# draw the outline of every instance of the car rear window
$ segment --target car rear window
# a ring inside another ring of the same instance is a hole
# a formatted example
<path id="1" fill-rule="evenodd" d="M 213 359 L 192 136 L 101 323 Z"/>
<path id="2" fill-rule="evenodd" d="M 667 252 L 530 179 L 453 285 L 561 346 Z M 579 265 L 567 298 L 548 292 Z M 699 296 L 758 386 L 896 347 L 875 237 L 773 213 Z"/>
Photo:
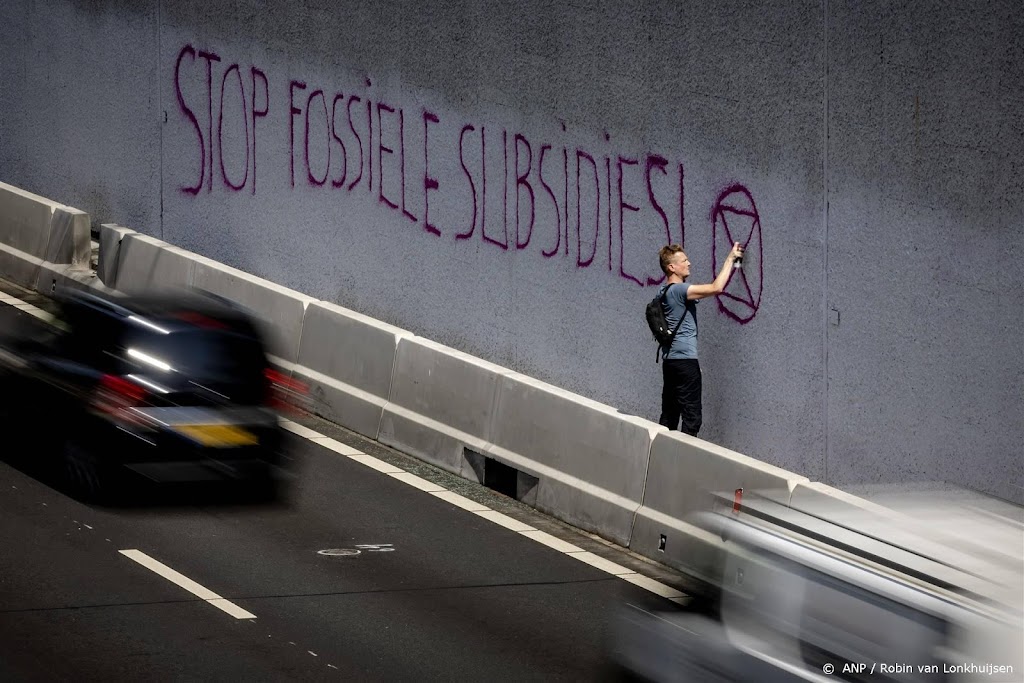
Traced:
<path id="1" fill-rule="evenodd" d="M 130 331 L 125 338 L 125 353 L 134 361 L 161 363 L 186 376 L 226 380 L 240 380 L 262 375 L 266 360 L 261 343 L 257 338 L 228 331 L 199 329 L 188 329 L 165 334 L 145 331 Z"/>

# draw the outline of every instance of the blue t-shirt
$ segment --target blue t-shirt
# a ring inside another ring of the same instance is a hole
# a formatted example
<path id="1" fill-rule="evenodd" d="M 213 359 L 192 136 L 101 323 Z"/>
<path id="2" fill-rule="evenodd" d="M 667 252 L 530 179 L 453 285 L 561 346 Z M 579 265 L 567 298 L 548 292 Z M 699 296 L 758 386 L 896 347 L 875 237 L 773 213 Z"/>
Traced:
<path id="1" fill-rule="evenodd" d="M 668 291 L 665 297 L 665 309 L 666 317 L 670 330 L 674 330 L 685 310 L 685 316 L 669 350 L 663 357 L 667 359 L 697 359 L 697 337 L 696 308 L 697 300 L 687 300 L 686 296 L 690 283 L 677 283 L 668 286 Z M 661 292 L 666 291 L 663 286 Z"/>

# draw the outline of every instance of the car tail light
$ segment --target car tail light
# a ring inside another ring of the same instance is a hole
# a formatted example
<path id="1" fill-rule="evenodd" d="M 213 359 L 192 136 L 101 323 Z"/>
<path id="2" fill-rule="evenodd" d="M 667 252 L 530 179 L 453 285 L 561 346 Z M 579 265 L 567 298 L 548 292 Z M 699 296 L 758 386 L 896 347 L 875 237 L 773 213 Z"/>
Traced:
<path id="1" fill-rule="evenodd" d="M 273 409 L 284 412 L 297 413 L 309 410 L 308 401 L 309 392 L 308 387 L 304 382 L 290 377 L 272 368 L 267 368 L 263 371 L 266 382 L 266 404 Z"/>
<path id="2" fill-rule="evenodd" d="M 149 392 L 142 386 L 122 377 L 107 374 L 102 376 L 93 396 L 92 401 L 93 407 L 100 412 L 126 418 L 128 409 L 140 406 L 145 404 Z"/>

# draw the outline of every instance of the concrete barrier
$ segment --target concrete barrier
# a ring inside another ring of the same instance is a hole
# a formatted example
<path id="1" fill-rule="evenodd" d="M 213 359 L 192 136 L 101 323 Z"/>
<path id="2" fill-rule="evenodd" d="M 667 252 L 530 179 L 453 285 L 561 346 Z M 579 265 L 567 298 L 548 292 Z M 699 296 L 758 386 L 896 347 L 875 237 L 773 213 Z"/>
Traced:
<path id="1" fill-rule="evenodd" d="M 48 241 L 44 256 L 45 261 L 56 264 L 70 265 L 88 270 L 91 256 L 91 232 L 89 214 L 70 207 L 59 206 L 54 209 L 51 219 Z"/>
<path id="2" fill-rule="evenodd" d="M 664 427 L 640 418 L 622 415 L 610 407 L 519 374 L 507 373 L 501 377 L 491 442 L 484 451 L 495 459 L 538 478 L 535 507 L 581 528 L 598 534 L 623 546 L 629 543 L 634 515 L 642 501 L 652 439 Z"/>
<path id="3" fill-rule="evenodd" d="M 389 401 L 384 407 L 378 440 L 466 478 L 479 481 L 479 477 L 465 456 L 465 448 L 482 453 L 488 448 L 500 377 L 510 371 L 469 355 L 419 337 L 401 337 L 398 343 Z"/>
<path id="4" fill-rule="evenodd" d="M 46 260 L 47 250 L 50 239 L 51 220 L 55 209 L 63 208 L 61 204 L 4 183 L 0 183 L 0 241 L 13 249 L 42 260 Z"/>
<path id="5" fill-rule="evenodd" d="M 697 513 L 713 511 L 716 494 L 740 489 L 761 494 L 771 494 L 780 502 L 787 505 L 796 485 L 810 482 L 807 478 L 679 432 L 664 431 L 653 440 L 642 507 L 638 510 L 629 547 L 636 552 L 705 580 L 714 580 L 714 551 L 720 540 L 692 525 L 689 520 Z"/>
<path id="6" fill-rule="evenodd" d="M 42 259 L 18 250 L 4 243 L 0 243 L 0 276 L 24 287 L 34 287 L 39 275 L 40 269 L 43 263 Z"/>
<path id="7" fill-rule="evenodd" d="M 99 239 L 99 255 L 97 269 L 97 275 L 102 283 L 109 287 L 115 287 L 121 242 L 125 236 L 138 233 L 130 229 L 113 224 L 104 224 L 100 226 Z"/>
<path id="8" fill-rule="evenodd" d="M 116 289 L 127 294 L 195 288 L 226 298 L 248 309 L 265 324 L 269 352 L 289 363 L 296 363 L 305 307 L 315 299 L 151 237 L 137 233 L 127 233 L 122 236 L 118 250 L 116 273 Z M 116 229 L 108 232 L 108 240 L 115 240 Z"/>
<path id="9" fill-rule="evenodd" d="M 296 363 L 306 306 L 317 300 L 311 297 L 201 256 L 177 249 L 173 256 L 190 259 L 193 265 L 191 286 L 224 297 L 247 308 L 267 325 L 267 343 L 269 352 L 289 363 Z"/>
<path id="10" fill-rule="evenodd" d="M 118 251 L 115 288 L 127 294 L 139 294 L 154 291 L 187 288 L 191 286 L 196 260 L 190 253 L 172 246 L 154 237 L 137 233 L 123 235 Z"/>
<path id="11" fill-rule="evenodd" d="M 314 412 L 322 417 L 373 439 L 378 438 L 383 410 L 388 401 L 399 340 L 412 334 L 337 305 L 317 301 L 308 305 L 303 323 L 297 362 L 292 375 L 308 383 Z"/>

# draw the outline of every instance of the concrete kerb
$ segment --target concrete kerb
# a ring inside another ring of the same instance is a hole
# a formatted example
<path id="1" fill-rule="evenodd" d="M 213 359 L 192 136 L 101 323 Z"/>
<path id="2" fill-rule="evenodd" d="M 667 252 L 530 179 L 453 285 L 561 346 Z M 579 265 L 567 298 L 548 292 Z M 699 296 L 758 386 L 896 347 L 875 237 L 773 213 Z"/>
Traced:
<path id="1" fill-rule="evenodd" d="M 482 454 L 489 447 L 500 377 L 510 372 L 504 368 L 423 338 L 414 336 L 403 336 L 398 341 L 389 399 L 383 410 L 378 439 L 381 443 L 397 448 L 470 480 L 480 480 L 466 456 L 466 448 Z"/>
<path id="2" fill-rule="evenodd" d="M 535 507 L 578 527 L 598 534 L 621 545 L 628 546 L 636 513 L 643 500 L 652 440 L 664 427 L 637 417 L 622 415 L 610 407 L 517 373 L 507 373 L 502 376 L 494 419 L 492 443 L 486 447 L 485 453 L 497 460 L 538 478 Z"/>
<path id="3" fill-rule="evenodd" d="M 411 333 L 333 304 L 317 301 L 307 306 L 300 337 L 298 359 L 292 375 L 307 383 L 311 394 L 313 411 L 322 417 L 373 439 L 378 439 L 384 408 L 390 397 L 398 346 L 401 339 L 411 337 Z"/>
<path id="4" fill-rule="evenodd" d="M 716 548 L 721 540 L 691 524 L 694 514 L 713 511 L 715 493 L 742 489 L 746 492 L 766 493 L 788 506 L 796 485 L 810 483 L 807 478 L 682 433 L 665 431 L 656 436 L 651 448 L 650 465 L 642 505 L 637 512 L 629 548 L 638 553 L 706 580 L 713 579 Z"/>

